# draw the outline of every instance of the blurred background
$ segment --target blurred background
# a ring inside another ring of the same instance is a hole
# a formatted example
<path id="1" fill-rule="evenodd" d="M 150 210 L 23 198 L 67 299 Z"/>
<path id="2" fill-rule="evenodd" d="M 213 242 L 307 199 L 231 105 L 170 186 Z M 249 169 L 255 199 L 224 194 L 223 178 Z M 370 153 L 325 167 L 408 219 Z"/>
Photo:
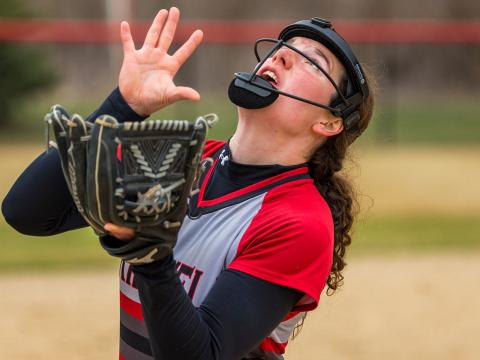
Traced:
<path id="1" fill-rule="evenodd" d="M 205 31 L 205 42 L 179 72 L 176 83 L 195 87 L 202 95 L 201 103 L 178 103 L 152 116 L 158 118 L 192 118 L 207 112 L 218 112 L 222 122 L 210 133 L 213 138 L 227 139 L 235 130 L 236 112 L 225 93 L 235 71 L 248 71 L 254 66 L 253 41 L 260 37 L 276 37 L 283 26 L 296 20 L 316 16 L 329 18 L 350 43 L 377 83 L 377 107 L 371 126 L 353 147 L 344 173 L 356 182 L 361 209 L 349 255 L 344 288 L 332 297 L 324 296 L 319 309 L 308 317 L 302 332 L 289 348 L 287 359 L 407 359 L 478 359 L 480 346 L 476 338 L 480 316 L 480 65 L 480 2 L 473 0 L 405 0 L 359 0 L 235 1 L 73 0 L 2 0 L 0 4 L 0 137 L 0 199 L 4 198 L 17 177 L 45 147 L 43 116 L 52 104 L 61 103 L 71 112 L 88 116 L 116 86 L 122 55 L 118 34 L 120 20 L 130 20 L 138 47 L 157 9 L 174 5 L 181 9 L 183 22 L 177 33 L 175 48 L 197 27 Z M 43 239 L 19 234 L 0 219 L 0 317 L 0 359 L 48 358 L 91 359 L 114 358 L 117 344 L 116 262 L 101 251 L 91 230 L 85 229 Z"/>

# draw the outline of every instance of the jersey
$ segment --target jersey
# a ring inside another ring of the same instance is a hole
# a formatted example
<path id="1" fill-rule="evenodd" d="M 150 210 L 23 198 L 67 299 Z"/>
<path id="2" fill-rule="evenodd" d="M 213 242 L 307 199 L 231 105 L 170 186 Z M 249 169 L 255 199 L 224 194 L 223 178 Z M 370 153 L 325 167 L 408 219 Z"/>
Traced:
<path id="1" fill-rule="evenodd" d="M 329 207 L 315 187 L 306 166 L 297 166 L 247 186 L 238 186 L 235 174 L 228 170 L 231 158 L 226 142 L 208 141 L 203 158 L 204 170 L 199 182 L 198 193 L 190 199 L 188 213 L 182 225 L 174 251 L 178 275 L 185 289 L 195 306 L 200 306 L 220 273 L 226 269 L 237 270 L 270 282 L 298 290 L 305 294 L 288 315 L 256 349 L 252 349 L 252 354 L 269 353 L 268 359 L 281 358 L 293 330 L 305 312 L 314 309 L 318 304 L 319 298 L 331 269 L 333 249 L 333 223 Z M 148 332 L 144 322 L 138 291 L 135 286 L 134 275 L 129 264 L 122 262 L 120 272 L 121 335 L 120 344 L 120 359 L 152 359 L 148 344 Z M 222 184 L 231 182 L 227 192 L 222 191 Z"/>

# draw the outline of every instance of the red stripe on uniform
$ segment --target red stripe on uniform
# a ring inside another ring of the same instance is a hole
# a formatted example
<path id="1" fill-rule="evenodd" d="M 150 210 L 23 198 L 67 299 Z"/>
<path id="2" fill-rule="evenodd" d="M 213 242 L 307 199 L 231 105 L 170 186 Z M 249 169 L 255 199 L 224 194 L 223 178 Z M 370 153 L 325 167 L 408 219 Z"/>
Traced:
<path id="1" fill-rule="evenodd" d="M 143 315 L 141 307 L 141 304 L 138 303 L 132 300 L 126 296 L 122 293 L 120 293 L 120 306 L 125 312 L 139 320 L 143 320 Z"/>
<path id="2" fill-rule="evenodd" d="M 120 352 L 119 356 L 119 360 L 126 360 L 122 355 Z"/>
<path id="3" fill-rule="evenodd" d="M 198 207 L 215 205 L 226 201 L 231 200 L 243 195 L 247 194 L 251 192 L 262 188 L 281 180 L 286 179 L 292 176 L 308 173 L 308 167 L 297 168 L 258 182 L 249 186 L 248 186 L 212 200 L 203 200 L 204 192 L 209 179 L 212 172 L 218 160 L 217 159 L 207 174 L 200 192 L 199 196 Z"/>
<path id="4" fill-rule="evenodd" d="M 122 161 L 122 151 L 121 144 L 118 144 L 116 153 L 117 155 L 117 160 Z"/>
<path id="5" fill-rule="evenodd" d="M 300 313 L 300 311 L 293 311 L 288 314 L 287 315 L 283 320 L 284 321 L 288 320 L 292 318 Z"/>
<path id="6" fill-rule="evenodd" d="M 207 159 L 205 158 L 210 157 L 215 154 L 215 152 L 219 150 L 220 148 L 226 144 L 226 142 L 224 141 L 210 140 L 208 140 L 205 145 L 204 150 L 202 157 L 202 160 Z"/>
<path id="7" fill-rule="evenodd" d="M 268 337 L 264 340 L 263 340 L 259 347 L 263 350 L 279 354 L 283 354 L 288 343 L 288 341 L 284 343 L 278 343 L 269 337 Z"/>

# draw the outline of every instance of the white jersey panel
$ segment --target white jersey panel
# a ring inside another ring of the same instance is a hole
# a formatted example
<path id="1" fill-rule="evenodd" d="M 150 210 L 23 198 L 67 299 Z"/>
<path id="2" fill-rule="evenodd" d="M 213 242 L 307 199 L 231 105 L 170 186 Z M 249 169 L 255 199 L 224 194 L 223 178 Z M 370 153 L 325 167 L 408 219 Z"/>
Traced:
<path id="1" fill-rule="evenodd" d="M 177 244 L 174 249 L 174 257 L 178 265 L 179 275 L 184 287 L 191 297 L 194 305 L 198 307 L 203 301 L 213 285 L 221 271 L 225 269 L 235 258 L 240 241 L 251 222 L 260 209 L 266 193 L 247 200 L 203 215 L 195 219 L 186 217 L 179 232 Z"/>

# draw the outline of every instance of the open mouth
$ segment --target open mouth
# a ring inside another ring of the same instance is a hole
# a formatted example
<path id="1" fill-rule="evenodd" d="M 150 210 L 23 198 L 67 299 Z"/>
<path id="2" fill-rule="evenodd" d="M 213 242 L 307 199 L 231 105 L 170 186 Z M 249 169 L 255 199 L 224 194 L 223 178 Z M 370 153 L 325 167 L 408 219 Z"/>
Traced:
<path id="1" fill-rule="evenodd" d="M 273 71 L 267 70 L 260 75 L 263 79 L 264 79 L 270 83 L 275 86 L 277 85 L 277 78 L 276 74 Z"/>

